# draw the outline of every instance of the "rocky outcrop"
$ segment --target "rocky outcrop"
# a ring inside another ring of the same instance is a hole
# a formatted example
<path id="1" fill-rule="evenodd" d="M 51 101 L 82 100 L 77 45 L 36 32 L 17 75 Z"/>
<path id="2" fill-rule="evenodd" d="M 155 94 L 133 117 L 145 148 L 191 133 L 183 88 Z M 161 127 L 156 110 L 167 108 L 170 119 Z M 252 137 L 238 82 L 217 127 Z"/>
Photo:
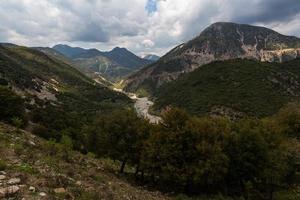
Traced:
<path id="1" fill-rule="evenodd" d="M 214 61 L 234 59 L 238 58 L 249 59 L 253 59 L 264 62 L 282 62 L 291 60 L 296 58 L 300 58 L 300 39 L 292 36 L 286 36 L 269 29 L 262 27 L 231 23 L 220 22 L 211 25 L 202 32 L 199 36 L 188 42 L 180 45 L 169 52 L 156 63 L 145 68 L 129 77 L 126 82 L 126 91 L 135 91 L 142 87 L 152 91 L 164 83 L 176 79 L 180 74 L 190 72 L 204 65 Z"/>

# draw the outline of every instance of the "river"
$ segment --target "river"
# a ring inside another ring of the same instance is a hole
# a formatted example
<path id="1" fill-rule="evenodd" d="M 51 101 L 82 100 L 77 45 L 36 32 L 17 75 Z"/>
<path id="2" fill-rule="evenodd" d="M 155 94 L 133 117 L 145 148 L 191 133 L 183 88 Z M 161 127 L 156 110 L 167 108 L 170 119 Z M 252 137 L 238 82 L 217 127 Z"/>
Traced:
<path id="1" fill-rule="evenodd" d="M 137 95 L 133 93 L 127 93 L 119 89 L 116 89 L 114 88 L 115 91 L 121 92 L 125 94 L 133 100 L 134 100 L 134 107 L 139 117 L 142 117 L 149 120 L 150 123 L 158 123 L 161 119 L 160 117 L 150 114 L 149 111 L 150 107 L 154 104 L 148 97 L 137 97 Z"/>

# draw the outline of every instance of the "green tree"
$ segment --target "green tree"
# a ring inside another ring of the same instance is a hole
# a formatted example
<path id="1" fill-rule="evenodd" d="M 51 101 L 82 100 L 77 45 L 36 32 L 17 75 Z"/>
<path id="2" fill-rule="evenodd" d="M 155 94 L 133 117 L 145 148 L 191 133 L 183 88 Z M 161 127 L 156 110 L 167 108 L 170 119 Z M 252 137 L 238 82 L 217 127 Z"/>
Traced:
<path id="1" fill-rule="evenodd" d="M 146 143 L 145 154 L 143 158 L 143 163 L 149 173 L 163 181 L 174 182 L 185 187 L 187 192 L 193 192 L 200 187 L 211 190 L 212 185 L 215 189 L 218 184 L 222 182 L 227 172 L 227 166 L 228 160 L 223 150 L 224 139 L 230 131 L 229 121 L 219 118 L 202 118 L 190 117 L 185 111 L 175 108 L 163 114 L 163 122 L 157 126 Z"/>
<path id="2" fill-rule="evenodd" d="M 116 111 L 104 116 L 99 117 L 96 121 L 93 128 L 88 129 L 87 139 L 88 147 L 91 151 L 96 153 L 98 155 L 102 155 L 108 156 L 113 159 L 121 161 L 120 172 L 122 174 L 127 163 L 136 164 L 138 169 L 140 165 L 139 166 L 140 155 L 142 150 L 144 138 L 147 138 L 150 124 L 146 121 L 137 117 L 136 113 L 131 110 L 123 110 L 121 111 Z"/>
<path id="3" fill-rule="evenodd" d="M 276 127 L 279 129 L 281 129 L 281 131 L 291 137 L 293 137 L 300 138 L 300 104 L 298 103 L 289 103 L 280 110 L 277 115 L 274 116 L 274 120 L 276 120 L 278 126 Z"/>

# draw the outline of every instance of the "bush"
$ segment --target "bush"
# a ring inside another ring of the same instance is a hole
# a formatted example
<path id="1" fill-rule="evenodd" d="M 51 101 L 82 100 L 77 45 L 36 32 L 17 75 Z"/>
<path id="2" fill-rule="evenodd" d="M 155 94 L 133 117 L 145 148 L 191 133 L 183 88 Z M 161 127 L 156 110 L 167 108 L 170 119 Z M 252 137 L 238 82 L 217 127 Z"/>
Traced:
<path id="1" fill-rule="evenodd" d="M 27 118 L 26 118 L 24 102 L 22 98 L 14 93 L 13 91 L 6 87 L 0 86 L 0 111 L 1 109 L 0 116 L 0 120 L 3 120 L 7 122 L 12 123 L 14 118 L 15 119 L 17 118 L 23 121 L 22 125 L 25 125 L 27 122 Z"/>
<path id="2" fill-rule="evenodd" d="M 7 167 L 7 165 L 5 161 L 4 160 L 0 160 L 0 171 L 4 171 Z"/>

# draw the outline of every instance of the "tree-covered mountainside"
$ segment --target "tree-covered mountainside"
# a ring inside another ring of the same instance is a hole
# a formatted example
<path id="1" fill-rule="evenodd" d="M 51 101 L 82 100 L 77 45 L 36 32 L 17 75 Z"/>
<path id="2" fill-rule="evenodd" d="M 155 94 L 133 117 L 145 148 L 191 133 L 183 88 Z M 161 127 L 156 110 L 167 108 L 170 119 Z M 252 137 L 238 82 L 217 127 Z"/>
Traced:
<path id="1" fill-rule="evenodd" d="M 300 39 L 292 36 L 286 36 L 267 28 L 242 24 L 219 22 L 213 24 L 204 30 L 200 35 L 193 39 L 172 49 L 172 50 L 155 63 L 146 67 L 132 75 L 126 80 L 126 90 L 131 91 L 146 90 L 150 94 L 164 83 L 174 80 L 182 73 L 190 72 L 205 64 L 219 60 L 226 60 L 240 58 L 254 59 L 259 61 L 276 62 L 282 62 L 294 59 L 300 57 Z"/>
<path id="2" fill-rule="evenodd" d="M 300 95 L 300 59 L 298 59 L 284 63 L 264 63 L 250 60 L 236 59 L 238 60 L 218 61 L 203 66 L 190 73 L 181 75 L 178 79 L 162 86 L 155 94 L 157 98 L 155 104 L 156 108 L 160 109 L 169 105 L 183 107 L 192 113 L 200 115 L 209 114 L 238 115 L 235 117 L 247 115 L 259 117 L 271 115 L 276 112 L 285 104 L 291 101 L 298 100 Z"/>
<path id="3" fill-rule="evenodd" d="M 65 45 L 60 44 L 53 47 L 53 49 L 62 54 L 70 59 L 84 71 L 92 71 L 98 73 L 102 75 L 106 78 L 112 81 L 119 80 L 125 77 L 130 74 L 136 70 L 153 62 L 149 60 L 140 58 L 125 48 L 121 48 L 117 47 L 112 50 L 107 52 L 103 52 L 96 49 L 85 49 L 77 47 L 72 47 Z"/>

